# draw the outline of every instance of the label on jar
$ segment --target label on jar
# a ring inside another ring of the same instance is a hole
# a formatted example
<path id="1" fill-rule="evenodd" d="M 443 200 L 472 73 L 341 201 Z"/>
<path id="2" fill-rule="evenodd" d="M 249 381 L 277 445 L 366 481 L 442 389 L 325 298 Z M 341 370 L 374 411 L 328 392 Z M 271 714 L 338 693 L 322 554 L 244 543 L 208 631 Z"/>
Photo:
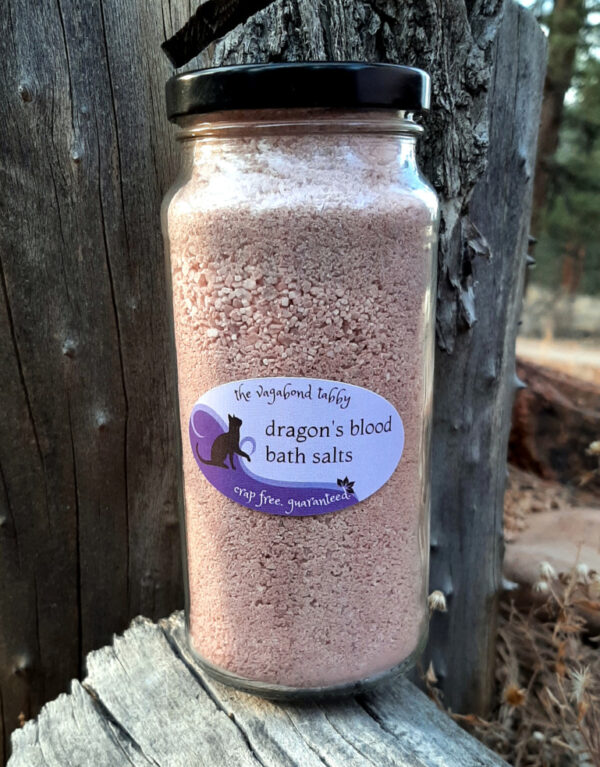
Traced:
<path id="1" fill-rule="evenodd" d="M 374 493 L 391 477 L 401 457 L 404 443 L 404 430 L 401 417 L 391 403 L 381 396 L 365 388 L 325 379 L 273 377 L 241 380 L 223 384 L 203 394 L 194 407 L 188 424 L 191 447 L 198 466 L 208 481 L 227 497 L 251 509 L 282 516 L 309 516 L 337 511 L 360 502 Z"/>

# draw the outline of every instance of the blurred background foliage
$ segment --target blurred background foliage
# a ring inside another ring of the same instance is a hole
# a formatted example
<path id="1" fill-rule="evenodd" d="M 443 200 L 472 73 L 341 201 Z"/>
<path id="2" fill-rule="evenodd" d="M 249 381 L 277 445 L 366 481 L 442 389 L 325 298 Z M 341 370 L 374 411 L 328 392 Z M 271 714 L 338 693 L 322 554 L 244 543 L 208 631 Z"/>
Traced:
<path id="1" fill-rule="evenodd" d="M 523 0 L 523 4 L 533 10 L 549 38 L 549 56 L 538 148 L 532 220 L 532 234 L 539 240 L 535 250 L 537 265 L 530 277 L 531 282 L 547 289 L 557 298 L 573 297 L 579 294 L 600 296 L 600 3 L 596 0 Z"/>

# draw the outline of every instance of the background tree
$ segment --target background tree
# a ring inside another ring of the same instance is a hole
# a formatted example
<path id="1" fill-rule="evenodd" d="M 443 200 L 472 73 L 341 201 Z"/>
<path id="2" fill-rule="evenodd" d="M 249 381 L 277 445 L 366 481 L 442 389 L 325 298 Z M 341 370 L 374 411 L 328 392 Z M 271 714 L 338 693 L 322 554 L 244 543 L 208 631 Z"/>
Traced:
<path id="1" fill-rule="evenodd" d="M 546 194 L 546 203 L 540 212 L 540 243 L 538 249 L 539 270 L 536 276 L 537 281 L 552 287 L 558 286 L 563 293 L 572 296 L 579 291 L 585 293 L 600 293 L 600 218 L 598 214 L 600 195 L 600 62 L 593 53 L 582 56 L 581 69 L 575 74 L 573 83 L 575 90 L 572 100 L 565 105 L 563 122 L 560 134 L 560 145 L 553 159 Z"/>
<path id="2" fill-rule="evenodd" d="M 600 293 L 600 218 L 597 214 L 600 186 L 600 66 L 598 55 L 600 48 L 600 4 L 587 0 L 538 0 L 524 3 L 532 8 L 549 34 L 549 52 L 535 173 L 532 218 L 532 231 L 539 239 L 536 255 L 539 266 L 532 276 L 533 280 L 567 296 L 573 296 L 579 291 L 586 293 Z"/>
<path id="3" fill-rule="evenodd" d="M 565 97 L 574 75 L 576 54 L 581 40 L 581 33 L 586 17 L 586 0 L 556 0 L 548 13 L 548 2 L 535 3 L 541 21 L 547 24 L 549 35 L 548 62 L 544 90 L 535 175 L 532 214 L 532 232 L 538 235 L 541 214 L 546 200 L 546 196 L 551 176 L 551 163 L 558 146 Z"/>

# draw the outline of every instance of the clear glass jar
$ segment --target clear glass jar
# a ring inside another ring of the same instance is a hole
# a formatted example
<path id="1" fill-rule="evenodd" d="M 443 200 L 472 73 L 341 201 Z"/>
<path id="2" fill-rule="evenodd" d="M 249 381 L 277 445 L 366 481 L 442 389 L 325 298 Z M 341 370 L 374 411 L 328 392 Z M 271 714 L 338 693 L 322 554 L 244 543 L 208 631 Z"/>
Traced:
<path id="1" fill-rule="evenodd" d="M 270 697 L 292 698 L 355 692 L 411 665 L 425 643 L 427 624 L 429 452 L 433 358 L 435 254 L 438 205 L 435 193 L 419 172 L 415 152 L 419 127 L 398 108 L 361 105 L 269 107 L 237 110 L 233 99 L 220 111 L 176 115 L 183 158 L 181 173 L 164 201 L 162 216 L 172 294 L 182 440 L 187 628 L 190 646 L 203 667 L 220 681 Z"/>

